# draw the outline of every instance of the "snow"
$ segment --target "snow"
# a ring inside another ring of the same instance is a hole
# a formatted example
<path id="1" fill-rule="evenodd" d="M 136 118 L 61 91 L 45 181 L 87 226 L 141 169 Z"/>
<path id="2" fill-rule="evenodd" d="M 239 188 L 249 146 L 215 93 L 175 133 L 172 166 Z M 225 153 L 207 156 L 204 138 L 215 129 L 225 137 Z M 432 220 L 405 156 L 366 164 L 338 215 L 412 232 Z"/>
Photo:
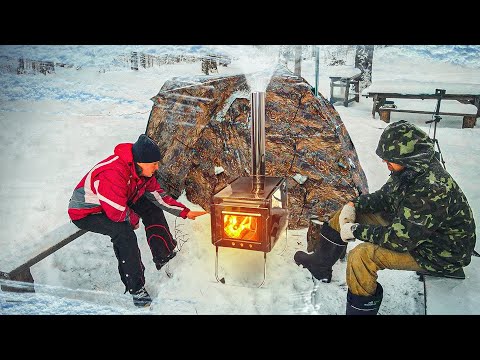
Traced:
<path id="1" fill-rule="evenodd" d="M 362 91 L 363 96 L 371 92 L 393 92 L 403 94 L 434 94 L 436 89 L 447 89 L 448 94 L 480 94 L 480 84 L 446 82 L 434 81 L 427 83 L 423 82 L 420 80 L 411 80 L 399 79 L 394 81 L 390 80 L 375 80 L 375 83 Z M 480 77 L 476 76 L 477 80 L 480 81 Z"/>
<path id="2" fill-rule="evenodd" d="M 67 208 L 74 186 L 95 163 L 111 154 L 115 145 L 121 142 L 133 142 L 145 131 L 153 97 L 167 80 L 175 76 L 202 76 L 200 62 L 164 65 L 132 71 L 115 60 L 131 51 L 161 56 L 167 54 L 229 54 L 233 61 L 226 67 L 218 66 L 218 75 L 264 72 L 262 77 L 248 76 L 255 91 L 264 90 L 278 57 L 279 46 L 216 45 L 212 46 L 90 46 L 84 45 L 56 46 L 0 46 L 0 61 L 19 57 L 72 64 L 71 68 L 55 68 L 55 74 L 18 75 L 0 68 L 0 125 L 1 176 L 0 201 L 0 248 L 5 256 L 14 256 L 19 244 L 32 244 L 44 235 L 68 222 Z M 346 295 L 345 262 L 339 262 L 334 266 L 331 284 L 314 284 L 308 271 L 295 265 L 292 255 L 298 250 L 306 250 L 306 229 L 289 230 L 266 257 L 266 279 L 263 285 L 263 253 L 226 248 L 219 248 L 218 276 L 225 279 L 225 285 L 217 281 L 215 275 L 215 248 L 211 243 L 209 214 L 193 220 L 185 220 L 166 213 L 166 218 L 179 244 L 179 252 L 166 268 L 172 275 L 156 270 L 151 259 L 142 224 L 136 232 L 145 267 L 146 287 L 154 299 L 151 308 L 136 309 L 118 276 L 117 265 L 110 238 L 99 234 L 87 233 L 31 267 L 36 294 L 22 294 L 0 291 L 0 314 L 115 314 L 128 315 L 173 314 L 294 314 L 316 315 L 344 313 Z M 381 84 L 398 90 L 404 81 L 418 85 L 417 91 L 436 89 L 440 78 L 448 92 L 463 88 L 480 88 L 480 46 L 432 46 L 377 46 L 374 55 L 372 85 Z M 438 125 L 436 133 L 448 169 L 464 191 L 476 216 L 480 213 L 480 177 L 478 128 L 461 129 L 462 118 L 444 116 Z M 360 103 L 352 102 L 347 109 L 339 103 L 335 106 L 353 141 L 371 191 L 381 188 L 388 176 L 388 169 L 374 153 L 380 134 L 387 124 L 371 117 L 372 99 L 360 96 Z M 385 292 L 380 314 L 424 314 L 423 285 L 413 272 L 384 270 L 378 274 Z M 330 75 L 336 71 L 321 57 L 319 76 L 319 91 L 325 98 L 329 96 Z M 424 123 L 432 117 L 425 115 L 392 113 L 391 122 L 404 119 L 414 122 L 433 137 L 433 126 Z M 315 85 L 315 58 L 308 57 L 302 61 L 302 75 L 311 85 Z M 443 313 L 457 313 L 454 301 L 448 301 L 441 305 Z M 202 210 L 198 205 L 192 204 L 183 195 L 178 199 L 194 210 Z M 335 46 L 320 46 L 320 56 L 331 50 Z M 351 52 L 346 66 L 354 67 Z M 295 64 L 291 59 L 287 65 L 292 72 Z"/>
<path id="3" fill-rule="evenodd" d="M 426 311 L 427 315 L 467 315 L 474 314 L 478 315 L 480 312 L 480 298 L 477 294 L 480 286 L 480 258 L 474 256 L 470 265 L 465 268 L 465 280 L 455 280 L 444 278 L 428 276 L 425 283 L 427 292 Z"/>
<path id="4" fill-rule="evenodd" d="M 362 73 L 361 72 L 358 68 L 355 68 L 351 66 L 340 65 L 338 66 L 333 66 L 329 67 L 327 73 L 329 77 L 340 77 L 351 78 L 358 74 Z"/>

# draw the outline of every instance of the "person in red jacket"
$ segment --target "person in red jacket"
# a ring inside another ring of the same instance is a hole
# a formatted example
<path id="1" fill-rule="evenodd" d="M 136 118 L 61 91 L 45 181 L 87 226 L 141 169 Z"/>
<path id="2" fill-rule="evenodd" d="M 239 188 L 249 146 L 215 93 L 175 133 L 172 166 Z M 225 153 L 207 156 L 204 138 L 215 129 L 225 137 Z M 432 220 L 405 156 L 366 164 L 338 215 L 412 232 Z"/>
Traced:
<path id="1" fill-rule="evenodd" d="M 140 307 L 149 306 L 152 300 L 145 288 L 144 268 L 134 230 L 138 229 L 140 217 L 145 227 L 147 241 L 151 251 L 155 265 L 158 270 L 176 255 L 175 249 L 177 242 L 173 238 L 163 212 L 167 211 L 177 217 L 193 219 L 207 212 L 201 211 L 193 211 L 171 197 L 163 190 L 154 175 L 158 169 L 161 155 L 157 144 L 145 134 L 141 134 L 135 143 L 121 143 L 116 146 L 113 154 L 96 164 L 82 179 L 75 188 L 68 207 L 68 214 L 74 224 L 82 229 L 110 236 L 118 263 L 120 277 L 126 288 L 125 292 L 132 294 L 134 304 Z"/>

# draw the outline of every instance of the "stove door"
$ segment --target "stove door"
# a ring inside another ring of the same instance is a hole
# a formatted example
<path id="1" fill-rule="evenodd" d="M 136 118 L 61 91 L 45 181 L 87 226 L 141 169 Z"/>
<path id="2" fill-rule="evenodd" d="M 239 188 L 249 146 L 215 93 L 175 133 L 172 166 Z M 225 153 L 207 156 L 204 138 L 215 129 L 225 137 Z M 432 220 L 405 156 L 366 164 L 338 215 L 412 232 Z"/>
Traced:
<path id="1" fill-rule="evenodd" d="M 249 250 L 267 251 L 269 239 L 266 235 L 266 224 L 268 217 L 268 209 L 262 208 L 251 208 L 238 206 L 212 205 L 212 243 L 216 246 L 230 247 Z"/>

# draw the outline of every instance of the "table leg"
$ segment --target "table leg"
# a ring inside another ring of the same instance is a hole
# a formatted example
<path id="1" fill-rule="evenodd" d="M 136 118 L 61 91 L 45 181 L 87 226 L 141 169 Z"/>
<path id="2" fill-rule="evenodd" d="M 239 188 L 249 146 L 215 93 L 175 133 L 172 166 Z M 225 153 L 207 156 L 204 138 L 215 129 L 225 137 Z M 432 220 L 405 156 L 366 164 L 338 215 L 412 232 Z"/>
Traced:
<path id="1" fill-rule="evenodd" d="M 477 108 L 477 112 L 476 117 L 480 117 L 480 97 L 475 97 L 474 102 L 474 104 Z"/>
<path id="2" fill-rule="evenodd" d="M 372 116 L 372 118 L 375 118 L 376 106 L 377 99 L 377 95 L 374 95 L 373 98 Z"/>
<path id="3" fill-rule="evenodd" d="M 330 103 L 334 104 L 332 103 L 334 102 L 333 100 L 333 92 L 334 82 L 331 78 L 330 83 L 330 101 L 329 99 Z"/>
<path id="4" fill-rule="evenodd" d="M 349 99 L 349 95 L 350 83 L 349 79 L 346 80 L 345 91 L 344 106 L 347 107 L 348 107 Z"/>
<path id="5" fill-rule="evenodd" d="M 378 109 L 385 104 L 386 98 L 380 97 L 379 98 L 376 94 L 374 97 L 372 113 L 372 117 L 375 118 L 375 112 L 378 112 Z"/>

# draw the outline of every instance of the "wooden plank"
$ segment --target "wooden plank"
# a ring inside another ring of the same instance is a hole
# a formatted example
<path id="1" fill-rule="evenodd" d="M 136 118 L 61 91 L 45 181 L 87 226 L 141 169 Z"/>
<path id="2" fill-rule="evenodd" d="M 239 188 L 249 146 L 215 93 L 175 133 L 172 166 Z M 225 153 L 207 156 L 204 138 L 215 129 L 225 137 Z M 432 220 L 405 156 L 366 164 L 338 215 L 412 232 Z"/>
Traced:
<path id="1" fill-rule="evenodd" d="M 440 96 L 433 94 L 409 94 L 399 93 L 377 92 L 368 92 L 367 98 L 368 97 L 390 98 L 417 99 L 438 99 Z M 473 94 L 451 94 L 447 93 L 442 96 L 442 100 L 449 100 L 466 101 L 471 104 L 475 106 L 475 101 L 478 101 L 480 94 L 477 95 Z"/>
<path id="2" fill-rule="evenodd" d="M 0 276 L 5 279 L 10 279 L 21 273 L 46 257 L 72 241 L 87 232 L 87 230 L 80 230 L 75 224 L 68 222 L 45 235 L 36 241 L 16 245 L 14 253 L 6 251 L 0 253 Z"/>
<path id="3" fill-rule="evenodd" d="M 471 262 L 464 270 L 466 277 L 464 280 L 424 275 L 425 287 L 425 303 L 427 315 L 466 315 L 473 314 L 480 315 L 480 257 L 473 256 Z"/>

